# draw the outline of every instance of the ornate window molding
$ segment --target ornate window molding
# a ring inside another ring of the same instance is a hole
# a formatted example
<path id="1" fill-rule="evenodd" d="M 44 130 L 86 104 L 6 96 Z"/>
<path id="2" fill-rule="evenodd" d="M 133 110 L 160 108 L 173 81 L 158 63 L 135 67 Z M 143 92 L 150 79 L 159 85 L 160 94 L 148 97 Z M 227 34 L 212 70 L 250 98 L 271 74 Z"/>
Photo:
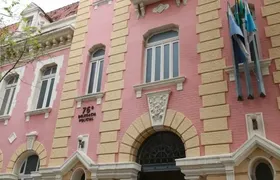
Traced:
<path id="1" fill-rule="evenodd" d="M 143 97 L 142 96 L 142 91 L 145 90 L 155 89 L 157 88 L 170 86 L 175 85 L 177 90 L 179 91 L 183 90 L 183 83 L 185 82 L 186 78 L 182 76 L 180 77 L 178 77 L 170 79 L 166 79 L 159 81 L 152 82 L 148 83 L 145 83 L 138 85 L 133 86 L 136 93 L 136 97 L 139 98 Z"/>
<path id="2" fill-rule="evenodd" d="M 27 121 L 31 120 L 30 119 L 30 116 L 44 114 L 44 118 L 48 118 L 49 116 L 50 111 L 51 113 L 52 108 L 48 107 L 48 108 L 39 109 L 28 111 L 25 112 L 26 120 Z"/>
<path id="3" fill-rule="evenodd" d="M 256 134 L 263 137 L 266 137 L 265 128 L 264 126 L 263 115 L 260 111 L 259 113 L 255 113 L 247 114 L 245 116 L 246 120 L 246 124 L 247 128 L 248 139 L 252 137 Z"/>
<path id="4" fill-rule="evenodd" d="M 270 170 L 271 175 L 270 173 L 272 179 L 268 178 L 268 174 L 266 174 L 267 180 L 276 180 L 276 176 L 277 176 L 275 169 L 273 166 L 273 164 L 269 158 L 261 156 L 256 156 L 258 157 L 254 157 L 249 163 L 248 174 L 249 180 L 257 180 L 257 171 L 261 171 L 258 168 L 259 165 L 262 165 L 262 170 L 265 165 L 267 167 L 264 167 L 269 169 L 267 170 Z M 264 173 L 263 171 L 262 173 Z M 267 171 L 266 173 L 268 173 Z"/>
<path id="5" fill-rule="evenodd" d="M 269 69 L 270 64 L 271 66 L 271 59 L 265 59 L 267 60 L 260 61 L 261 71 L 263 76 L 268 75 L 270 74 Z M 231 81 L 235 81 L 234 68 L 233 66 L 230 66 L 225 68 L 225 73 L 226 71 L 229 75 L 230 82 Z M 249 65 L 249 69 L 254 72 L 255 65 L 254 62 L 250 62 Z M 239 64 L 239 68 L 240 72 L 244 72 L 244 64 Z"/>
<path id="6" fill-rule="evenodd" d="M 4 114 L 0 116 L 0 121 L 4 121 L 4 125 L 7 125 L 10 118 L 13 112 L 13 110 L 16 105 L 17 100 L 17 96 L 20 90 L 21 82 L 20 78 L 21 79 L 23 78 L 25 70 L 25 67 L 21 67 L 14 69 L 0 84 L 0 94 L 2 94 L 4 96 L 7 85 L 8 85 L 6 80 L 7 80 L 11 77 L 18 76 L 18 79 L 15 85 L 14 95 L 12 99 L 9 101 L 11 102 L 10 109 L 8 113 L 4 113 Z M 3 99 L 2 97 L 0 100 L 0 101 L 1 108 L 3 101 L 2 103 Z M 2 75 L 6 73 L 6 71 L 5 71 L 1 73 Z"/>
<path id="7" fill-rule="evenodd" d="M 94 2 L 92 3 L 94 4 L 92 4 L 94 8 L 94 9 L 98 9 L 98 7 L 104 4 L 112 4 L 112 0 L 98 0 Z"/>
<path id="8" fill-rule="evenodd" d="M 55 57 L 47 60 L 43 60 L 36 63 L 36 68 L 34 72 L 34 77 L 35 77 L 32 83 L 31 90 L 31 94 L 29 98 L 28 97 L 27 110 L 25 113 L 26 117 L 26 121 L 29 121 L 30 117 L 30 116 L 40 114 L 45 114 L 45 118 L 48 118 L 50 112 L 52 108 L 54 102 L 57 96 L 57 86 L 60 80 L 60 71 L 62 67 L 64 58 L 63 54 L 62 56 Z M 39 93 L 40 88 L 36 87 L 41 87 L 41 83 L 42 71 L 44 68 L 52 66 L 52 65 L 56 65 L 57 67 L 54 79 L 55 79 L 53 85 L 53 89 L 49 105 L 47 108 L 37 109 L 36 109 L 35 105 L 36 106 L 38 101 Z"/>
<path id="9" fill-rule="evenodd" d="M 90 94 L 82 96 L 77 97 L 76 100 L 77 104 L 77 108 L 80 108 L 82 104 L 82 102 L 96 100 L 97 105 L 98 104 L 101 104 L 102 99 L 104 95 L 104 93 L 103 92 L 99 92 L 99 93 Z"/>

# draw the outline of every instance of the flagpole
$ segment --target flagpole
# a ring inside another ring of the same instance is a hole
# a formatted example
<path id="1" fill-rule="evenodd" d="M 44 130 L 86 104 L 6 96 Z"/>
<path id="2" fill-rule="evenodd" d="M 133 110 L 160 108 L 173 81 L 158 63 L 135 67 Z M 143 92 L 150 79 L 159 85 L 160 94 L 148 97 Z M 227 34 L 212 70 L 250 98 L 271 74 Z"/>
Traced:
<path id="1" fill-rule="evenodd" d="M 252 88 L 252 86 L 250 72 L 248 65 L 248 61 L 251 61 L 248 59 L 251 59 L 250 52 L 250 50 L 247 37 L 247 32 L 245 26 L 245 20 L 243 17 L 242 22 L 242 27 L 244 35 L 245 46 L 249 55 L 248 57 L 250 58 L 245 58 L 243 65 L 244 63 L 244 71 L 246 80 L 246 84 L 247 88 L 248 99 L 254 99 Z"/>
<path id="2" fill-rule="evenodd" d="M 265 97 L 266 95 L 265 89 L 264 86 L 263 79 L 260 66 L 260 61 L 259 57 L 256 43 L 255 38 L 254 36 L 253 41 L 253 43 L 254 51 L 256 59 L 254 63 L 255 63 L 255 69 L 257 74 L 258 88 L 260 95 L 260 97 Z"/>

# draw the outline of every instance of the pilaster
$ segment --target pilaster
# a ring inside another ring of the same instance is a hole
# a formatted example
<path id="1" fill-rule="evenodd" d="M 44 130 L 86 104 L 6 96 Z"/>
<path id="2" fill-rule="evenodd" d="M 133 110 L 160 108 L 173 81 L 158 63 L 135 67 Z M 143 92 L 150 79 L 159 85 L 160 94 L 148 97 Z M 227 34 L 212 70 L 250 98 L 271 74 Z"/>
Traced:
<path id="1" fill-rule="evenodd" d="M 227 119 L 230 115 L 230 109 L 229 104 L 226 103 L 226 93 L 228 90 L 228 84 L 224 76 L 224 69 L 226 66 L 226 62 L 222 52 L 224 45 L 224 40 L 221 35 L 222 25 L 222 20 L 219 16 L 219 11 L 221 8 L 221 4 L 220 0 L 214 0 L 208 1 L 202 0 L 198 0 L 198 5 L 196 9 L 196 13 L 198 17 L 198 23 L 196 29 L 196 31 L 199 36 L 199 42 L 197 45 L 197 52 L 200 56 L 200 62 L 198 66 L 198 72 L 201 76 L 201 84 L 199 87 L 199 94 L 202 99 L 202 107 L 200 110 L 200 118 L 203 122 L 204 126 L 204 133 L 201 133 L 201 143 L 204 147 L 205 155 L 211 155 L 229 153 L 231 148 L 229 146 L 232 141 L 232 133 L 229 129 Z"/>
<path id="2" fill-rule="evenodd" d="M 99 163 L 115 162 L 119 147 L 119 143 L 117 141 L 117 134 L 120 129 L 120 112 L 122 108 L 122 99 L 124 84 L 124 72 L 126 68 L 125 61 L 125 55 L 127 51 L 127 37 L 129 33 L 128 25 L 128 21 L 130 17 L 129 8 L 130 4 L 130 0 L 116 0 L 114 6 L 114 15 L 112 24 L 113 28 L 111 35 L 111 45 L 109 55 L 109 64 L 106 72 L 107 76 L 107 80 L 105 84 L 105 101 L 102 105 L 103 119 L 100 125 L 99 133 L 101 133 L 100 138 L 100 144 L 97 145 L 98 162 Z"/>
<path id="3" fill-rule="evenodd" d="M 83 60 L 87 54 L 83 54 L 83 50 L 85 46 L 85 38 L 88 31 L 88 21 L 90 17 L 90 8 L 91 8 L 89 0 L 80 0 L 79 6 L 76 19 L 76 25 L 70 52 L 66 74 L 64 83 L 63 88 L 62 97 L 59 109 L 53 141 L 52 149 L 48 167 L 49 166 L 61 166 L 67 157 L 68 151 L 68 139 L 71 134 L 71 121 L 74 115 L 74 109 L 75 111 L 74 103 L 76 97 L 78 96 L 77 91 L 77 85 L 80 79 L 80 66 Z"/>
<path id="4" fill-rule="evenodd" d="M 280 81 L 280 31 L 280 0 L 264 0 L 264 7 L 262 7 L 262 14 L 267 20 L 267 25 L 265 28 L 265 33 L 266 37 L 270 38 L 272 47 L 269 50 L 269 55 L 271 59 L 275 61 L 276 69 L 276 70 L 273 74 L 274 83 L 279 85 Z M 279 110 L 280 108 L 280 97 L 277 97 L 277 102 Z"/>

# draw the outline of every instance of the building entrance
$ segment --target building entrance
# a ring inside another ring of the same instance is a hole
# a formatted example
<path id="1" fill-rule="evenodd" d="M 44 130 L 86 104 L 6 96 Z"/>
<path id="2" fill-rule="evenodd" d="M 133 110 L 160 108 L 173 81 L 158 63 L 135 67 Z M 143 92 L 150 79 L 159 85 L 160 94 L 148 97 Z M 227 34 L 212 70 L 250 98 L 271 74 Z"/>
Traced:
<path id="1" fill-rule="evenodd" d="M 185 150 L 184 145 L 180 138 L 175 134 L 171 132 L 163 132 L 158 132 L 152 135 L 145 140 L 142 145 L 139 149 L 137 157 L 137 163 L 141 164 L 142 168 L 138 176 L 138 180 L 184 180 L 184 176 L 176 165 L 174 160 L 180 158 L 185 158 Z"/>

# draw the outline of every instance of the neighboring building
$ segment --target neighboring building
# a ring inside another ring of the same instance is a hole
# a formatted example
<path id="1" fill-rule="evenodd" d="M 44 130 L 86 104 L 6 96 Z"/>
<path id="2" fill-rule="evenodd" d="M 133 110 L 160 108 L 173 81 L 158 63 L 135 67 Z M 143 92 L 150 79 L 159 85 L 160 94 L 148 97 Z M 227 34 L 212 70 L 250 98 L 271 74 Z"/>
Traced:
<path id="1" fill-rule="evenodd" d="M 253 60 L 248 65 L 251 74 L 245 78 L 246 70 L 246 63 L 240 64 L 239 73 L 232 63 L 240 60 L 236 53 L 235 39 L 230 37 L 227 13 L 227 1 L 213 0 L 167 0 L 163 1 L 125 0 L 106 0 L 94 1 L 82 0 L 78 3 L 73 4 L 49 13 L 45 13 L 33 3 L 23 14 L 26 18 L 33 16 L 31 24 L 43 21 L 42 30 L 46 33 L 52 33 L 55 38 L 45 43 L 44 47 L 49 46 L 51 56 L 17 69 L 0 84 L 1 98 L 0 119 L 4 120 L 0 125 L 1 138 L 0 145 L 0 179 L 49 179 L 64 180 L 107 179 L 148 180 L 157 179 L 170 180 L 280 180 L 280 125 L 278 121 L 280 105 L 279 85 L 280 81 L 280 0 L 249 1 L 249 7 L 254 17 L 258 30 L 253 39 L 246 44 L 250 49 L 249 57 Z M 8 65 L 0 68 L 2 73 L 9 69 Z M 261 58 L 258 70 L 258 58 Z M 252 86 L 248 80 L 251 76 Z"/>

